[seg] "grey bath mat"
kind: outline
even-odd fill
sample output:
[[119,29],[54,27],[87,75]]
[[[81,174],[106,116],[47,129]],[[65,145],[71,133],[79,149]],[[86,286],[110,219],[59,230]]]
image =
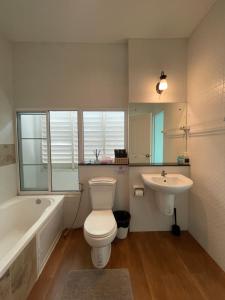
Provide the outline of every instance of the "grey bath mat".
[[67,281],[65,283],[62,295],[61,300],[119,300],[133,300],[130,278],[129,273],[127,269],[104,269],[102,270],[94,269],[92,270],[78,270],[70,272],[68,275]]

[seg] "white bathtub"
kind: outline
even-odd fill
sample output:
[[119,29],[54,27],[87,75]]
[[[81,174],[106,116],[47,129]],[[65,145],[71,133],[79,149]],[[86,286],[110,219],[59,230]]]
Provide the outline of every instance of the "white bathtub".
[[63,221],[63,203],[64,195],[50,195],[46,196],[18,196],[5,202],[0,205],[0,279],[30,241],[36,234],[37,250],[37,264],[39,275],[52,249],[57,236],[61,233]]

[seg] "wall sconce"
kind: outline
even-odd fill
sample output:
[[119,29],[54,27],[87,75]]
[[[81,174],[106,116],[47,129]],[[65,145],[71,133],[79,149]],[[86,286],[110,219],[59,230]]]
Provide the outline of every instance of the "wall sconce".
[[158,94],[160,94],[165,90],[168,88],[168,84],[166,78],[167,78],[167,74],[166,76],[163,71],[161,73],[160,80],[157,84],[156,86],[156,90]]

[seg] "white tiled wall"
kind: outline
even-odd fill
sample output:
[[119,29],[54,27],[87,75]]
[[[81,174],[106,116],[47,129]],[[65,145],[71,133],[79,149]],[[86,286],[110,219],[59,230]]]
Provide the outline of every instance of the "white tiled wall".
[[[14,144],[13,123],[13,104],[12,93],[13,95],[12,86],[12,68],[12,48],[11,44],[0,36],[0,99],[0,144]],[[16,185],[16,165],[14,164],[4,166],[0,166],[0,202],[4,201],[16,195],[17,188]]]
[[20,43],[14,43],[14,84],[15,108],[24,109],[37,109],[50,108],[54,109],[95,108],[126,108],[128,95],[127,52],[127,45],[123,44],[107,44],[57,43]]
[[9,199],[13,197],[17,194],[17,187],[16,168],[16,164],[9,164],[11,165],[1,166],[0,169],[0,203]]
[[[188,148],[191,158],[191,176],[194,181],[194,186],[192,190],[189,205],[189,230],[193,235],[220,266],[225,270],[225,131],[224,134],[197,136],[193,136],[189,138]],[[212,9],[195,31],[189,41],[188,58],[188,102],[189,108],[188,117],[188,121],[190,125],[200,124],[202,128],[224,123],[225,113],[225,0],[218,0]]]
[[14,144],[13,127],[13,104],[12,97],[13,93],[12,86],[13,82],[12,78],[13,74],[12,73],[13,69],[12,62],[12,45],[7,40],[3,39],[0,34],[0,93],[0,144]]
[[[180,38],[176,39],[130,39],[128,43],[128,57],[129,89],[129,103],[170,102],[186,102],[186,83],[187,49],[187,39]],[[161,71],[165,71],[168,76],[169,88],[160,95],[156,92],[156,85]]]

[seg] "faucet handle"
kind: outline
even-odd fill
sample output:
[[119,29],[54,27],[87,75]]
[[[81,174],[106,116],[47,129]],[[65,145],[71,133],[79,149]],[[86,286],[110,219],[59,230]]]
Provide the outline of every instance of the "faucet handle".
[[165,177],[167,174],[168,173],[164,170],[162,170],[161,175],[161,176]]

